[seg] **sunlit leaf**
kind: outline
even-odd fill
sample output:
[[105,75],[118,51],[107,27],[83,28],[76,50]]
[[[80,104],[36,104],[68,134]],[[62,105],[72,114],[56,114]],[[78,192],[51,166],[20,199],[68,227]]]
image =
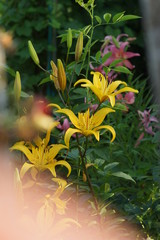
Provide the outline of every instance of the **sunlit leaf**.
[[137,183],[135,181],[130,175],[123,172],[114,172],[116,173],[112,173],[111,175],[122,178],[128,180],[133,181],[131,182]]

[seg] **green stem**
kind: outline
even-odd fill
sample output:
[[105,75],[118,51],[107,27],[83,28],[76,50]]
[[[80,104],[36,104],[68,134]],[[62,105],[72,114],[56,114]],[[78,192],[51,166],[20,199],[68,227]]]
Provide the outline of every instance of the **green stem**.
[[65,68],[66,68],[68,61],[68,60],[70,49],[68,48],[66,59]]
[[86,78],[88,78],[89,67],[90,57],[91,46],[93,35],[94,26],[93,25],[93,13],[94,15],[93,10],[92,8],[91,24],[92,27],[91,28],[90,42],[90,44],[88,52],[88,62],[86,72]]
[[50,74],[50,72],[43,68],[43,67],[39,65],[37,66],[45,72]]
[[99,207],[97,199],[95,195],[94,190],[92,186],[90,178],[88,174],[85,162],[85,157],[88,143],[88,139],[86,136],[86,144],[85,149],[83,154],[82,155],[82,150],[81,152],[78,136],[77,132],[76,134],[76,138],[78,146],[78,148],[80,156],[82,163],[83,170],[86,176],[88,185],[94,201],[95,207],[97,211],[98,214],[99,212]]
[[64,105],[65,107],[66,105],[66,104],[59,90],[58,89],[58,93],[61,100]]

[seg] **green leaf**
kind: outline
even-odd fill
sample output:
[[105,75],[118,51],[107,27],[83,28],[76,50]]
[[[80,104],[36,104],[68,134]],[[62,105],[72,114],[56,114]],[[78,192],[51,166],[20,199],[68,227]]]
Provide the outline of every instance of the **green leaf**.
[[103,56],[102,60],[102,64],[106,62],[106,61],[112,54],[112,52],[109,52]]
[[114,172],[116,173],[112,173],[111,175],[122,178],[127,180],[134,181],[132,182],[137,183],[135,181],[130,175],[123,172]]
[[87,35],[91,29],[91,25],[89,25],[85,27],[83,31],[84,35]]
[[118,66],[114,68],[114,71],[119,72],[125,73],[128,74],[132,74],[132,72],[125,67],[123,66]]
[[109,67],[113,67],[117,65],[119,63],[123,61],[120,59],[116,59],[118,60],[114,60],[109,66]]
[[110,20],[112,15],[109,13],[105,13],[103,16],[104,19],[108,24]]
[[96,21],[100,24],[102,23],[102,21],[100,17],[99,16],[95,16]]
[[88,109],[89,105],[90,104],[83,103],[75,106],[74,105],[73,112],[77,114],[77,113]]
[[32,96],[27,93],[23,91],[21,91],[21,97],[26,98],[27,98]]
[[124,21],[137,19],[142,18],[140,16],[132,15],[125,15],[124,17],[123,15],[119,21]]
[[95,57],[98,62],[101,56],[101,51],[98,51],[95,56]]
[[[15,77],[16,74],[15,71],[13,69],[6,65],[3,66],[5,71],[11,75],[11,76]],[[2,66],[2,65],[1,65]]]
[[105,162],[105,160],[100,158],[98,158],[94,160],[94,163],[98,166],[100,166],[104,164]]
[[39,84],[39,86],[50,81],[51,81],[50,77],[45,77],[47,78],[42,79]]
[[112,70],[108,67],[104,66],[103,69],[104,70],[106,75],[108,75],[108,73]]
[[120,103],[116,103],[114,107],[115,111],[116,110],[126,111],[127,109],[125,105]]
[[105,171],[108,171],[113,168],[117,166],[118,164],[119,166],[119,162],[112,162],[114,163],[107,164],[104,168]]
[[112,40],[116,47],[119,48],[120,48],[119,42],[117,40],[114,36],[112,36]]
[[119,21],[120,21],[120,20],[124,15],[125,11],[118,13],[115,15],[114,15],[112,19],[113,23],[115,23]]
[[75,72],[77,76],[79,76],[81,71],[81,68],[82,64],[80,63],[81,64],[76,64],[75,68]]

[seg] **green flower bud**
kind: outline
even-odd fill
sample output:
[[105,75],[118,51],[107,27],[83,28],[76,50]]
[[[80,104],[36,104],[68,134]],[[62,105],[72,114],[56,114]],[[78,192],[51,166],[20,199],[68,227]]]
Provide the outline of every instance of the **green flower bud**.
[[35,50],[31,41],[29,39],[28,44],[29,52],[32,59],[35,63],[37,65],[39,65],[40,62],[37,54]]
[[72,45],[72,32],[71,28],[68,29],[67,40],[67,45],[68,49],[70,49]]
[[66,87],[66,76],[62,61],[59,59],[57,59],[57,63],[58,73],[58,78],[59,86],[61,91],[64,91]]
[[80,32],[80,33],[77,40],[75,52],[75,61],[78,62],[81,56],[83,48],[83,32]]
[[16,102],[18,102],[20,98],[21,92],[21,80],[19,72],[17,70],[14,83],[14,94]]

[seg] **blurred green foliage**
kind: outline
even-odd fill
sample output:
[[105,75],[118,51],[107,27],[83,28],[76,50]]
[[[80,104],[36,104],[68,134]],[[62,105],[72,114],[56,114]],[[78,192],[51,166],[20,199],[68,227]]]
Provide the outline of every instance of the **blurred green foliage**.
[[[2,0],[0,6],[0,26],[12,32],[16,46],[16,50],[14,54],[9,56],[7,63],[10,68],[20,71],[22,77],[23,87],[24,90],[30,90],[34,88],[34,91],[37,92],[37,83],[47,76],[39,70],[36,65],[32,65],[27,46],[28,39],[32,41],[39,56],[42,66],[49,69],[49,63],[51,59],[56,60],[56,58],[64,58],[65,52],[65,45],[60,43],[60,39],[56,37],[63,33],[70,27],[72,29],[79,29],[89,24],[88,13],[76,3],[72,0],[65,1],[65,0],[58,1],[54,0],[41,1],[33,0],[29,1],[21,0],[22,1],[14,0],[7,1]],[[136,36],[137,40],[133,44],[131,51],[140,53],[144,57],[143,38],[141,29],[139,26],[140,21],[128,21],[113,25],[103,26],[97,29],[94,34],[93,40],[102,40],[107,35],[112,35],[116,37],[119,33],[127,33],[131,38]],[[107,11],[114,15],[118,12],[126,11],[126,15],[130,13],[137,15],[141,15],[138,4],[138,0],[131,2],[131,1],[123,3],[125,1],[109,0],[108,1],[102,0],[96,2],[95,14],[103,18],[103,14],[107,12]],[[144,59],[135,59],[138,67],[136,73],[138,75],[145,72],[145,68]],[[92,50],[94,56],[94,47]],[[136,62],[133,58],[133,64]],[[102,45],[99,42],[99,47]],[[96,50],[98,47],[96,44]],[[28,80],[28,75],[30,76]]]

